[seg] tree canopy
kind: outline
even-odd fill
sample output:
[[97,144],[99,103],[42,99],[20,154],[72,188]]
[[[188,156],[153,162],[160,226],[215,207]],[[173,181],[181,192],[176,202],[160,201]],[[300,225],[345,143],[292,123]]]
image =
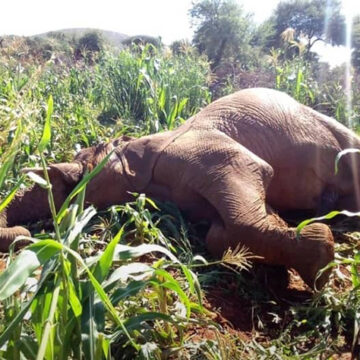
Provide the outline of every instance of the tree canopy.
[[190,13],[195,30],[193,43],[201,53],[205,53],[212,64],[212,68],[218,67],[224,58],[234,58],[240,61],[246,55],[246,51],[249,47],[253,25],[249,16],[244,13],[240,5],[233,0],[201,0],[194,3]]
[[286,29],[290,28],[294,30],[294,39],[298,41],[301,38],[306,40],[306,48],[308,53],[316,41],[323,41],[332,45],[341,45],[345,43],[345,19],[341,12],[341,4],[339,0],[291,0],[280,2],[274,12],[272,19],[275,30],[274,44],[280,41],[281,35]]
[[103,48],[104,41],[100,33],[96,31],[91,31],[86,33],[81,37],[79,38],[78,43],[78,48],[81,49],[92,52],[98,52],[102,50]]

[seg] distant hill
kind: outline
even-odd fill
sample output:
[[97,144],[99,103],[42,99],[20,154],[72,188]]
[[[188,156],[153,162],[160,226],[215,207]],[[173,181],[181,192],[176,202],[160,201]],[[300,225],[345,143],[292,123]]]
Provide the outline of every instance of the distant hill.
[[63,29],[55,31],[52,31],[44,33],[31,36],[30,38],[34,38],[41,37],[39,38],[57,37],[61,37],[62,34],[71,39],[72,38],[77,39],[81,37],[86,33],[94,31],[99,32],[103,37],[105,41],[114,46],[118,47],[122,47],[122,41],[130,37],[128,35],[116,32],[96,29],[90,28],[73,28],[71,29]]

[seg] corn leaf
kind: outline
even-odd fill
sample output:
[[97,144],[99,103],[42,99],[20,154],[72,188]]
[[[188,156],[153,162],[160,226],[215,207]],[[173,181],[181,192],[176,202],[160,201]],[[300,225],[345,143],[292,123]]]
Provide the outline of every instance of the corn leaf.
[[345,155],[349,154],[350,153],[360,153],[360,149],[348,148],[350,149],[346,149],[338,153],[335,159],[335,174],[339,173],[338,172],[338,167],[340,159]]
[[112,240],[107,246],[105,250],[101,256],[95,268],[93,273],[95,277],[99,283],[102,283],[104,279],[105,279],[111,268],[112,263],[116,246],[122,237],[124,231],[124,227],[123,225],[116,235]]
[[121,244],[117,244],[115,251],[115,260],[126,260],[134,258],[139,257],[148,253],[155,252],[159,252],[169,257],[174,263],[179,263],[179,260],[168,250],[162,246],[153,244],[142,244],[138,246],[133,247]]
[[0,213],[6,208],[15,196],[17,191],[23,182],[24,178],[25,177],[21,177],[14,187],[11,191],[0,204]]
[[166,270],[162,269],[155,269],[155,274],[159,277],[163,278],[167,281],[163,282],[160,282],[159,285],[167,288],[176,292],[183,304],[185,305],[186,309],[187,318],[189,318],[191,313],[191,309],[190,300],[182,289],[178,281],[169,273]]
[[51,139],[51,128],[50,121],[52,116],[53,110],[53,99],[51,95],[50,96],[47,103],[47,112],[42,137],[39,144],[38,149],[40,153],[42,153],[48,145]]
[[41,278],[37,288],[35,292],[29,301],[25,302],[19,312],[12,320],[7,326],[5,330],[1,333],[0,338],[0,349],[4,344],[10,337],[13,333],[14,329],[18,326],[18,324],[22,322],[24,317],[29,310],[33,302],[38,296],[40,292],[42,292],[43,287],[47,280],[49,275],[53,273],[53,266],[47,266],[49,267],[44,266],[44,270],[42,272]]
[[25,282],[28,278],[36,269],[47,261],[53,256],[58,253],[61,248],[57,242],[50,240],[43,240],[29,246],[18,255],[17,257],[4,272],[0,274],[0,300],[6,299],[23,286]]
[[332,211],[329,213],[323,216],[309,219],[303,221],[297,226],[296,231],[296,235],[299,236],[302,230],[305,226],[309,224],[317,221],[328,220],[333,218],[338,215],[345,215],[349,217],[360,216],[360,212],[352,212],[345,210],[341,210],[343,211]]

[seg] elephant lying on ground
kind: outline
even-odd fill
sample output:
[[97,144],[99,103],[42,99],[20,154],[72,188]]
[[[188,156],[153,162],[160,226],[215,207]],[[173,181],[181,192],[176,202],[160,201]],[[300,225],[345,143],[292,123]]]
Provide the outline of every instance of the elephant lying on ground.
[[[89,183],[86,194],[86,202],[102,208],[132,200],[128,192],[144,192],[154,199],[174,201],[191,219],[208,219],[211,225],[206,238],[207,249],[218,258],[229,247],[234,248],[241,243],[266,263],[282,265],[296,269],[307,284],[313,286],[318,271],[334,258],[333,236],[328,226],[318,223],[306,226],[297,240],[295,229],[288,226],[274,211],[298,209],[308,209],[316,211],[327,208],[358,210],[360,203],[358,159],[353,153],[342,158],[338,174],[334,175],[334,160],[339,151],[351,147],[360,147],[360,139],[338,122],[302,105],[283,93],[268,89],[247,89],[215,101],[190,119],[176,130],[151,135],[137,139],[121,138],[80,151],[72,162],[51,165],[49,173],[53,188],[56,206],[60,206],[73,187],[78,183],[87,167],[96,165],[106,154],[115,149],[104,169]],[[16,197],[4,213],[0,231],[0,249],[5,252],[17,233],[30,235],[27,230],[21,227],[9,228],[15,225],[31,222],[50,215],[45,191],[37,185]],[[317,287],[322,286],[329,275],[325,274],[318,280]]]

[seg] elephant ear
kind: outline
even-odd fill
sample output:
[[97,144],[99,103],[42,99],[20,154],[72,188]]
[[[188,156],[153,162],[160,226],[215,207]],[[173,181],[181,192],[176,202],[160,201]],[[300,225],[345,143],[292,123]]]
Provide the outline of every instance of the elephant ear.
[[[50,180],[54,184],[60,181],[65,183],[69,185],[77,183],[81,178],[83,174],[83,166],[78,162],[73,162],[69,163],[60,163],[51,165],[47,168]],[[26,168],[21,171],[25,173],[32,172],[43,177],[44,175],[44,170],[40,167],[34,168]]]
[[119,155],[121,159],[125,174],[130,184],[134,187],[136,191],[142,191],[148,186],[152,178],[154,168],[159,157],[166,147],[187,131],[189,130],[191,123],[185,124],[175,131],[169,131],[148,136],[133,140],[130,141]]
[[125,174],[125,175],[132,186],[137,191],[141,191],[145,189],[151,181],[153,173],[153,170],[161,153],[173,140],[173,136],[170,136],[169,132],[148,136],[129,142],[121,153],[121,158]]

